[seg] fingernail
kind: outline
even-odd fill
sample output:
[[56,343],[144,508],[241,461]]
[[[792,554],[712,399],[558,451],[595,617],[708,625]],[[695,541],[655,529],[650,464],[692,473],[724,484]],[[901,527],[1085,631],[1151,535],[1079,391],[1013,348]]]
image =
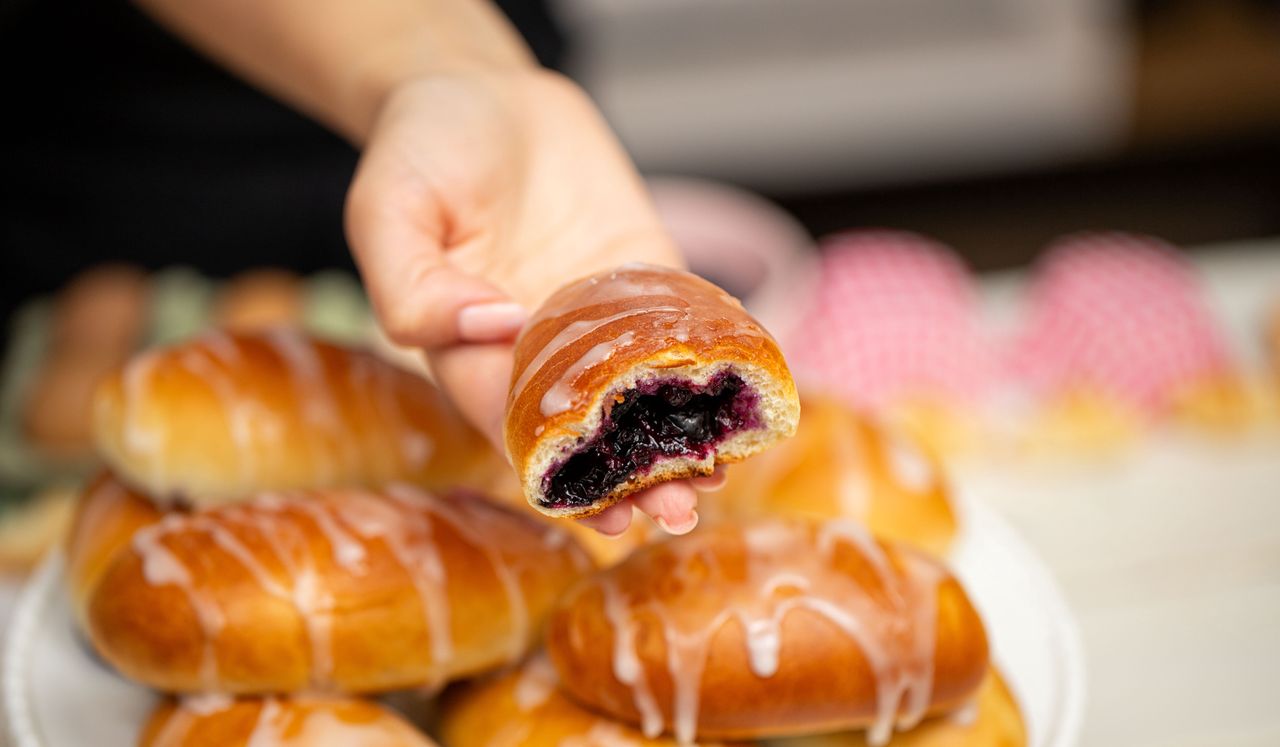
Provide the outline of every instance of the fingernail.
[[475,343],[497,342],[510,339],[518,333],[528,319],[528,311],[518,303],[510,302],[491,302],[469,305],[460,310],[457,316],[458,335],[461,341]]
[[711,475],[703,477],[696,477],[691,480],[694,488],[700,492],[715,492],[721,490],[727,482],[727,474],[721,471],[717,471]]
[[668,523],[664,517],[660,516],[655,519],[656,523],[667,533],[673,535],[683,535],[692,531],[697,525],[700,517],[696,511],[691,511],[686,519],[673,525]]
[[622,536],[627,530],[629,526],[616,530],[610,530],[601,528],[596,530],[600,535],[610,539],[616,539]]

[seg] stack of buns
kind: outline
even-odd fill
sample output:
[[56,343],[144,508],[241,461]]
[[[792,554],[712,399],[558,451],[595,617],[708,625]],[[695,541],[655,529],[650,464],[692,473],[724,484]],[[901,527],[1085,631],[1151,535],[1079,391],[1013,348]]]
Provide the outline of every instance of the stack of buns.
[[251,744],[319,744],[340,728],[347,744],[420,745],[430,742],[390,713],[355,698],[408,688],[431,689],[520,660],[532,648],[553,602],[592,562],[564,531],[466,492],[428,493],[477,478],[498,462],[429,384],[364,353],[320,342],[293,331],[249,334],[213,333],[136,358],[102,384],[95,402],[95,440],[110,469],[85,488],[69,541],[67,578],[78,619],[97,653],[124,676],[181,700],[163,706],[142,738],[146,745]]
[[[934,464],[867,419],[822,398],[807,399],[798,438],[743,463],[722,494],[704,496],[704,523],[688,535],[667,539],[647,524],[604,552],[588,553],[571,522],[549,516],[543,491],[522,488],[535,509],[497,506],[477,490],[512,483],[507,467],[426,382],[363,353],[289,332],[213,333],[135,358],[101,386],[94,407],[94,439],[108,469],[84,489],[67,549],[67,580],[78,622],[98,654],[125,677],[168,695],[139,733],[144,747],[363,745],[367,747],[734,744],[806,745],[1023,745],[1027,741],[1016,703],[990,663],[986,627],[943,559],[957,523]],[[621,371],[640,364],[611,347],[648,333],[645,305],[676,306],[661,295],[609,312],[635,321],[598,340],[567,336],[546,355],[555,369],[534,390],[542,400],[570,370],[569,410],[546,413],[560,433],[627,399],[638,380]],[[775,349],[758,342],[753,357],[731,349],[700,349],[695,371],[675,369],[667,379],[702,387],[718,371],[733,370],[780,419],[742,417],[738,443],[768,444],[788,434],[794,387]],[[421,724],[373,699],[398,690],[434,694],[447,687]],[[738,332],[768,340],[729,299],[709,295],[698,315],[723,315]],[[644,354],[649,362],[700,338],[705,319],[693,318]],[[626,269],[597,279],[611,303],[640,281]],[[713,448],[680,467],[698,474],[718,459]],[[679,400],[658,415],[684,422]],[[517,421],[535,429],[541,424],[526,406]],[[603,497],[606,503],[638,486],[640,478]],[[515,442],[530,451],[537,437]]]

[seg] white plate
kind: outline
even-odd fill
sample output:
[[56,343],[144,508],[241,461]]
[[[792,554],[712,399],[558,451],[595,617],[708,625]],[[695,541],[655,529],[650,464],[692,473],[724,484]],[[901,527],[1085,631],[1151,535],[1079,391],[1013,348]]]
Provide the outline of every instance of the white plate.
[[[1021,703],[1035,747],[1070,747],[1076,743],[1084,706],[1084,663],[1078,630],[1055,582],[1037,557],[997,513],[977,501],[962,501],[965,527],[951,562],[986,620],[997,661]],[[6,729],[14,747],[134,747],[139,728],[155,702],[155,695],[118,677],[95,659],[78,636],[62,582],[63,559],[56,553],[45,562],[24,591],[6,641],[2,680]]]

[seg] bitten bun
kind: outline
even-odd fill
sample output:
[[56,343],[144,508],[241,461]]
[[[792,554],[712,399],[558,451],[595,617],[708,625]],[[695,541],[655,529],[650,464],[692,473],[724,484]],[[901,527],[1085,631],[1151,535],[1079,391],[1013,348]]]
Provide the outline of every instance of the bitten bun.
[[483,484],[501,465],[479,434],[469,427],[429,382],[390,365],[368,353],[316,340],[298,331],[282,330],[237,334],[210,332],[185,343],[144,352],[102,383],[94,403],[95,438],[100,455],[121,477],[161,502],[179,499],[199,507],[233,501],[260,490],[381,485],[399,480],[429,488]]
[[435,743],[395,713],[379,705],[358,699],[321,696],[301,696],[294,698],[274,698],[237,700],[207,697],[164,702],[153,712],[139,739],[139,747],[335,747],[435,747]]
[[[588,558],[564,532],[529,517],[519,516],[473,496],[437,497],[409,487],[393,487],[383,491],[332,490],[282,495],[264,494],[247,503],[191,513],[169,512],[146,523],[150,504],[138,496],[99,485],[86,495],[72,543],[71,594],[81,602],[89,639],[105,660],[134,681],[168,692],[254,694],[312,691],[359,693],[435,686],[516,660],[534,643],[546,613],[565,588],[590,567]],[[114,523],[93,522],[93,516],[116,517]]]
[[803,414],[794,437],[730,469],[724,489],[702,496],[699,509],[704,521],[744,520],[773,516],[787,516],[823,519],[845,517],[862,522],[877,537],[909,544],[939,556],[945,555],[956,533],[957,520],[948,496],[948,484],[935,460],[903,436],[831,397],[804,395],[802,399]]
[[776,737],[866,727],[876,742],[888,737],[895,726],[908,730],[927,716],[954,709],[972,696],[988,670],[988,646],[983,624],[959,583],[941,565],[921,554],[874,540],[852,521],[809,522],[773,520],[737,526],[717,526],[642,549],[621,564],[583,580],[562,599],[548,624],[547,649],[568,694],[588,707],[639,727],[648,737],[670,732],[678,740]]
[[[555,670],[544,656],[538,654],[518,669],[469,683],[449,692],[441,703],[437,734],[450,747],[562,747],[566,745],[580,745],[584,747],[676,747],[677,741],[664,737],[647,738],[636,729],[582,707],[569,698],[561,691]],[[700,742],[701,747],[711,747],[722,743]]]
[[547,515],[570,517],[592,516],[641,488],[669,480],[710,474],[716,463],[739,461],[794,433],[800,409],[794,383],[775,341],[735,300],[717,287],[689,273],[645,265],[628,265],[569,284],[558,291],[538,310],[516,343],[514,369],[504,428],[507,450],[530,504]]

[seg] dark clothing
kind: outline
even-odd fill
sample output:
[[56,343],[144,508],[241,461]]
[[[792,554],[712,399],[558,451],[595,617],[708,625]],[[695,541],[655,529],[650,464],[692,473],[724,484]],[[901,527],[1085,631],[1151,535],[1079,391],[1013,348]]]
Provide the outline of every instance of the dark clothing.
[[[6,79],[0,117],[0,320],[29,296],[55,290],[82,268],[106,260],[127,260],[152,269],[182,263],[219,277],[254,266],[278,266],[306,272],[321,268],[350,266],[341,223],[343,198],[358,155],[344,141],[205,60],[133,7],[119,0],[0,0],[0,70]],[[512,0],[515,18],[544,62],[557,63],[561,41],[543,3]]]

